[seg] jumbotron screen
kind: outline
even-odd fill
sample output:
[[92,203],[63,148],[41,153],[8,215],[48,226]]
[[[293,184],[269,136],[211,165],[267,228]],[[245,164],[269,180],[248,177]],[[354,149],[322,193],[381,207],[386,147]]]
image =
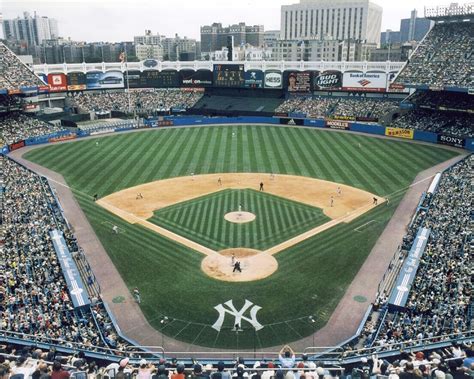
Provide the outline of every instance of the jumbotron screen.
[[213,66],[214,85],[218,87],[245,87],[244,64],[218,64]]

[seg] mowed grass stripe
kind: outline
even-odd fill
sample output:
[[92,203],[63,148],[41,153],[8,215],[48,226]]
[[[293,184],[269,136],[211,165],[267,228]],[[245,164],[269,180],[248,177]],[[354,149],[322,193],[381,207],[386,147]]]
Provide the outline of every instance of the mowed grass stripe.
[[301,164],[301,175],[308,176],[317,176],[318,174],[317,170],[314,169],[315,167],[313,163],[313,158],[310,154],[308,150],[301,145],[296,141],[296,137],[295,133],[290,130],[284,128],[284,137],[288,144],[288,148],[295,152],[294,153]]
[[326,165],[322,164],[322,155],[317,136],[313,136],[312,134],[308,134],[308,137],[305,136],[306,129],[298,128],[300,129],[296,129],[295,135],[299,138],[297,141],[295,136],[295,142],[300,142],[302,152],[306,152],[305,156],[310,159],[305,160],[313,167],[312,171],[315,173],[317,178],[328,180],[328,178],[332,178],[329,168]]
[[371,178],[377,174],[367,165],[365,160],[360,159],[356,161],[355,159],[350,157],[348,152],[350,148],[344,140],[340,138],[340,133],[335,133],[335,138],[339,147],[339,156],[344,163],[357,178],[360,184],[360,188],[371,188]]
[[157,157],[149,152],[154,150],[153,148],[156,144],[160,144],[162,150],[166,150],[170,148],[172,139],[178,136],[176,133],[161,133],[157,139],[153,138],[148,138],[152,143],[149,149],[146,150],[144,154],[144,160],[137,175],[133,181],[132,179],[131,185],[136,185],[136,183],[146,183],[154,181],[159,178],[159,171],[160,167],[163,163]]
[[[301,172],[301,164],[300,160],[295,158],[292,149],[287,145],[286,141],[283,136],[283,128],[279,128],[272,130],[272,131],[270,140],[272,144],[276,146],[276,150],[280,159],[283,161],[285,168],[285,172],[292,174],[295,172]],[[277,141],[285,140],[285,147]]]

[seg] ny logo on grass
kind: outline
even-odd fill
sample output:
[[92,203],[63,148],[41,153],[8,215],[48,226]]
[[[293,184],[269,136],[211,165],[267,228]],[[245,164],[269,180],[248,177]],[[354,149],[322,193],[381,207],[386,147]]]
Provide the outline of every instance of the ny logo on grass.
[[[223,304],[220,304],[214,307],[219,313],[218,319],[212,326],[215,330],[220,331],[224,322],[226,312],[227,313],[235,317],[233,325],[237,325],[240,327],[242,319],[251,324],[257,331],[262,329],[264,327],[257,321],[256,317],[257,313],[261,308],[260,306],[254,304],[250,301],[246,299],[243,307],[239,311],[234,307],[232,299],[228,301]],[[249,308],[251,308],[249,312],[251,318],[243,316]]]

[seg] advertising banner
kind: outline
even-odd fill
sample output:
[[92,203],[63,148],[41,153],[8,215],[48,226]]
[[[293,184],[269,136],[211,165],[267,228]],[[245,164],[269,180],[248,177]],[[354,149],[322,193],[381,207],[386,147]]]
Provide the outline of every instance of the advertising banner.
[[67,90],[70,91],[81,91],[86,89],[87,85],[86,75],[84,73],[80,72],[72,72],[67,74]]
[[343,85],[342,89],[348,91],[380,92],[385,92],[387,85],[387,73],[370,73],[348,72],[343,73]]
[[213,79],[215,87],[245,87],[244,64],[218,64],[213,66]]
[[67,91],[67,79],[65,74],[61,73],[58,73],[54,74],[48,74],[47,78],[47,82],[49,86],[50,91],[53,92],[62,92]]
[[264,75],[262,71],[258,70],[248,70],[250,71],[246,71],[244,75],[245,79],[245,84],[244,84],[246,88],[263,88],[264,84]]
[[322,73],[315,72],[313,78],[313,83],[312,87],[313,91],[326,90],[341,90],[343,81],[342,73],[338,71],[327,71]]
[[192,70],[180,70],[179,73],[179,85],[183,87],[211,87],[213,83],[213,72],[206,70],[200,70],[196,71]]
[[325,125],[327,128],[344,130],[349,130],[350,128],[350,123],[346,121],[336,120],[326,120],[325,123]]
[[124,77],[122,72],[118,71],[110,71],[105,73],[101,72],[90,72],[86,74],[86,83],[87,89],[99,89],[120,88],[124,88]]
[[279,71],[266,71],[265,73],[264,86],[265,88],[274,89],[281,89],[282,87],[283,82],[282,73]]
[[303,72],[293,71],[292,72],[286,71],[283,76],[284,87],[286,88],[288,92],[310,92],[311,88],[311,72],[307,71]]
[[414,137],[414,130],[410,129],[397,128],[387,127],[385,130],[385,135],[388,136],[399,138],[408,139],[413,139]]
[[466,144],[466,143],[465,139],[448,135],[444,135],[440,134],[437,137],[439,145],[440,144],[442,144],[457,147],[464,148]]
[[9,145],[9,151],[13,151],[21,148],[25,146],[25,142],[26,141],[22,140],[15,143]]

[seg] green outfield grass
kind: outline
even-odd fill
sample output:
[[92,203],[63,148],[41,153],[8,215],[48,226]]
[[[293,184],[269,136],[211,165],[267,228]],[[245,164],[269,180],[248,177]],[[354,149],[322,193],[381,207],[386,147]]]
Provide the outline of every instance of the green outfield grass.
[[[142,310],[151,324],[161,330],[160,318],[166,315],[171,321],[164,325],[163,332],[170,337],[201,345],[236,349],[279,345],[308,335],[325,324],[374,245],[407,189],[418,172],[453,157],[457,153],[438,147],[344,133],[302,128],[238,125],[225,127],[179,128],[124,134],[45,147],[29,152],[27,158],[62,174],[70,186],[94,229],[129,288],[139,287],[142,294]],[[340,224],[276,255],[280,267],[273,275],[260,281],[244,283],[226,283],[209,278],[199,269],[203,256],[138,225],[132,225],[111,214],[92,201],[92,195],[97,193],[101,197],[131,186],[167,178],[192,174],[235,172],[262,172],[308,176],[349,185],[389,198],[390,202],[374,209],[348,224]],[[261,307],[257,319],[265,327],[256,333],[244,322],[245,331],[238,334],[230,331],[232,320],[228,316],[220,333],[211,328],[218,315],[214,306],[232,299],[239,310],[246,298]],[[117,236],[111,233],[110,222],[125,231]],[[315,324],[309,323],[308,315],[314,315]],[[353,230],[364,225],[359,232]]]
[[[194,199],[158,210],[149,221],[165,228],[207,247],[217,251],[235,247],[243,247],[264,250],[331,220],[324,215],[321,209],[272,195],[249,189],[243,190],[232,190],[228,189]],[[223,216],[227,213],[238,210],[240,203],[244,211],[248,211],[256,215],[255,221],[244,224],[237,224],[226,221]]]

